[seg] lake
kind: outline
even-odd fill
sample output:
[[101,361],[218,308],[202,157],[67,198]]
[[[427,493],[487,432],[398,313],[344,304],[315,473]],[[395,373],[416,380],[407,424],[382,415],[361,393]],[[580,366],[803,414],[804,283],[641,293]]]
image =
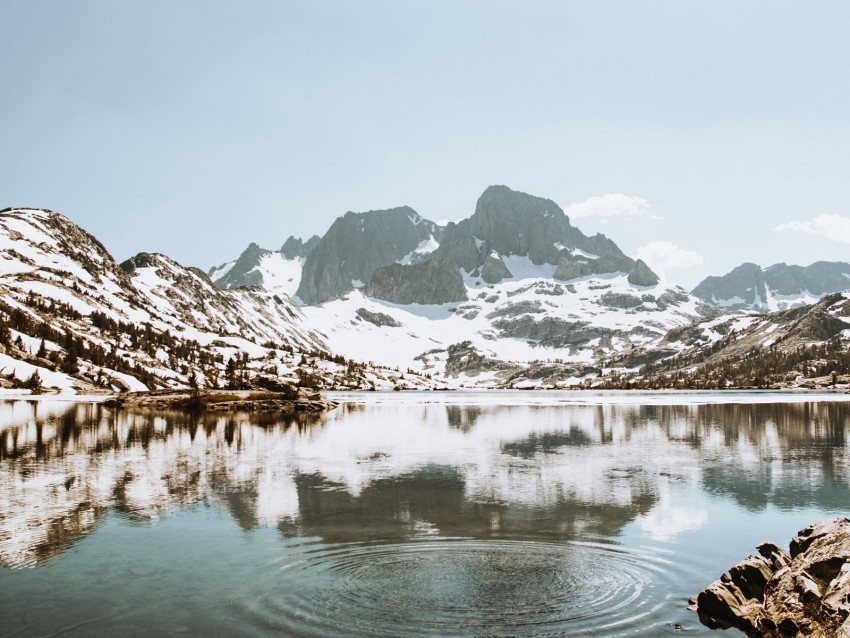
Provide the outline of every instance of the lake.
[[850,407],[844,394],[734,393],[439,393],[339,394],[340,407],[317,419],[288,419],[246,414],[199,416],[174,412],[123,412],[92,403],[0,401],[0,636],[200,635],[205,636],[721,636],[702,627],[686,601],[769,538],[785,546],[796,531],[823,518],[847,515],[850,504]]

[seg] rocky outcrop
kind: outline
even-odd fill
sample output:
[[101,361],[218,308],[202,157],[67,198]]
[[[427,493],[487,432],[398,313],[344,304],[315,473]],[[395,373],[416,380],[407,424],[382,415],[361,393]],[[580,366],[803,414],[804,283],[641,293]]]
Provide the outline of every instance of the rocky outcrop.
[[497,253],[493,252],[485,258],[481,271],[481,276],[484,281],[490,284],[498,283],[504,279],[511,278],[513,275],[507,267],[501,257]]
[[631,285],[644,287],[653,286],[659,284],[659,278],[646,264],[643,260],[638,259],[628,276],[628,281]]
[[757,547],[759,555],[743,560],[698,595],[695,602],[701,622],[712,629],[737,628],[752,638],[790,638],[795,636],[813,638],[850,638],[850,519],[842,518],[824,521],[800,531],[790,544],[788,553],[772,543],[763,543]]
[[460,222],[449,224],[435,256],[450,260],[469,272],[481,267],[494,250],[498,255],[527,256],[533,264],[558,264],[561,257],[577,249],[588,256],[586,260],[599,262],[587,274],[618,271],[629,272],[635,263],[621,252],[615,243],[600,233],[590,238],[571,225],[564,211],[551,200],[512,190],[505,186],[489,186],[479,198],[474,215]]
[[235,411],[297,413],[317,413],[332,409],[339,404],[323,397],[319,392],[278,382],[279,389],[275,391],[226,391],[206,390],[198,391],[184,390],[180,391],[166,390],[124,393],[103,402],[103,406],[130,409],[154,409],[158,410],[171,409],[222,412]]
[[447,348],[447,357],[445,369],[446,376],[455,378],[459,375],[476,376],[482,373],[496,373],[503,377],[523,369],[519,365],[499,360],[479,350],[469,341],[453,344]]
[[744,263],[721,277],[712,276],[705,279],[693,290],[693,294],[700,298],[726,307],[762,310],[779,310],[811,303],[812,297],[816,298],[850,289],[850,263],[819,261],[805,267],[783,263],[775,264],[764,269],[754,263]]
[[753,263],[743,263],[722,277],[712,276],[708,277],[695,287],[692,292],[695,296],[707,301],[732,308],[761,307],[765,305],[767,297],[767,291],[761,267]]
[[306,258],[312,251],[320,241],[319,235],[314,235],[305,242],[298,238],[291,236],[286,240],[279,251],[285,258],[290,260],[299,258]]
[[384,313],[370,311],[365,308],[358,308],[355,313],[361,319],[379,327],[401,327],[402,324],[390,316]]
[[404,206],[399,208],[361,213],[349,212],[336,220],[306,258],[299,287],[296,294],[306,304],[318,303],[353,288],[356,282],[368,283],[378,268],[400,261],[415,250],[420,244],[438,232],[437,225],[422,218],[410,207]]
[[254,285],[260,285],[264,282],[262,275],[257,268],[264,256],[271,254],[271,251],[262,248],[255,243],[251,243],[224,275],[215,280],[216,287],[225,289],[242,287]]
[[453,263],[445,260],[430,260],[412,265],[393,264],[377,269],[374,273],[369,284],[364,288],[364,293],[368,296],[399,304],[440,304],[467,300],[467,294],[460,271]]

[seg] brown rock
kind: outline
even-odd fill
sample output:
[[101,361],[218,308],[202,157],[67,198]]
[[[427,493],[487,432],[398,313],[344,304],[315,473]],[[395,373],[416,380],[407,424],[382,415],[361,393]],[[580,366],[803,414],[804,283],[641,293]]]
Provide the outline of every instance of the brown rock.
[[771,638],[787,638],[799,636],[810,638],[850,638],[850,519],[843,518],[824,521],[800,531],[790,544],[790,554],[772,543],[758,545],[759,556],[746,558],[697,596],[697,609],[701,622],[712,629],[735,627],[752,637]]

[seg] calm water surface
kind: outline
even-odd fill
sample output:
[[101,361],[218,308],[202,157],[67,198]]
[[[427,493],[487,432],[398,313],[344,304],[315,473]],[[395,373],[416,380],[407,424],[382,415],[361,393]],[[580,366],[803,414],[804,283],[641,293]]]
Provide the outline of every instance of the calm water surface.
[[230,635],[261,636],[717,636],[700,626],[686,600],[769,537],[785,545],[796,530],[823,518],[848,514],[850,499],[849,403],[807,396],[751,395],[581,395],[576,393],[458,394],[383,394],[343,395],[344,405],[314,422],[282,421],[245,414],[199,417],[179,413],[115,411],[92,404],[0,401],[0,636]]

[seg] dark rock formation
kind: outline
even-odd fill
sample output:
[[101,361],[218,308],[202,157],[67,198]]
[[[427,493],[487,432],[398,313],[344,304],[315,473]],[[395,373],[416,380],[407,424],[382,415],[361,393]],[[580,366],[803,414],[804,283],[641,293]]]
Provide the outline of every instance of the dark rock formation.
[[336,220],[326,234],[318,242],[306,258],[299,287],[296,294],[306,304],[317,303],[353,288],[352,281],[369,282],[376,269],[397,262],[415,250],[420,243],[439,231],[435,224],[422,218],[411,208],[404,206],[399,208],[361,213],[349,212]]
[[356,315],[362,319],[379,327],[385,326],[392,327],[401,327],[402,324],[390,316],[384,313],[370,311],[365,308],[360,308],[356,310]]
[[257,270],[261,259],[273,251],[260,248],[256,243],[251,243],[243,252],[230,269],[225,275],[215,280],[215,286],[224,289],[233,288],[237,288],[254,285],[261,285],[263,282],[262,274]]
[[286,240],[279,251],[285,258],[290,260],[298,258],[306,258],[320,241],[319,235],[314,235],[305,242],[298,238],[291,236]]
[[460,374],[464,374],[475,377],[483,372],[496,372],[506,376],[521,370],[522,366],[499,360],[479,351],[469,340],[459,343],[453,344],[447,348],[447,358],[445,370],[447,376],[456,377]]
[[638,286],[653,286],[659,283],[659,278],[646,264],[643,260],[638,259],[628,277],[628,282],[633,285]]
[[735,308],[759,306],[763,306],[767,298],[767,291],[761,267],[756,264],[748,262],[740,265],[722,277],[712,276],[708,277],[695,287],[692,292],[696,296],[704,300]]
[[633,295],[622,293],[615,293],[610,291],[605,293],[600,297],[599,302],[600,304],[611,308],[620,309],[631,309],[639,307],[644,301],[640,298]]
[[393,264],[379,268],[374,273],[369,284],[364,288],[364,293],[368,296],[399,304],[440,304],[467,300],[466,288],[458,268],[451,262],[444,260],[430,260],[412,265]]
[[449,224],[435,256],[450,260],[469,272],[484,265],[485,260],[494,251],[499,255],[527,256],[535,264],[559,264],[559,260],[571,250],[578,249],[590,255],[587,261],[599,261],[591,273],[630,271],[635,263],[621,252],[613,241],[600,234],[588,237],[571,225],[567,216],[559,206],[550,200],[511,190],[505,186],[492,186],[487,188],[478,200],[474,214],[461,222]]
[[[770,266],[763,270],[758,265],[751,263],[744,263],[721,277],[712,276],[705,279],[693,290],[693,294],[702,299],[734,308],[766,309],[768,294],[783,297],[792,297],[791,301],[777,303],[781,310],[785,304],[798,305],[804,303],[806,296],[821,297],[825,295],[850,289],[850,263],[818,261],[806,267],[781,263]],[[800,297],[799,301],[794,302],[793,297]]]
[[203,390],[194,392],[189,390],[162,390],[146,392],[130,392],[121,394],[102,402],[104,406],[131,409],[166,409],[199,410],[218,412],[227,411],[236,411],[297,413],[302,412],[315,413],[332,409],[339,404],[324,398],[319,392],[278,382],[279,389],[272,391]]
[[586,261],[578,261],[570,253],[564,253],[559,259],[557,268],[553,276],[555,280],[568,281],[594,274],[594,268]]
[[481,269],[481,276],[484,281],[491,284],[496,283],[513,276],[501,258],[497,253],[490,253],[485,259]]
[[759,556],[749,556],[700,593],[696,600],[696,606],[701,622],[712,629],[737,628],[752,638],[788,638],[796,636],[814,638],[850,638],[850,519],[843,518],[824,521],[800,531],[790,544],[790,553],[771,543],[758,545]]

